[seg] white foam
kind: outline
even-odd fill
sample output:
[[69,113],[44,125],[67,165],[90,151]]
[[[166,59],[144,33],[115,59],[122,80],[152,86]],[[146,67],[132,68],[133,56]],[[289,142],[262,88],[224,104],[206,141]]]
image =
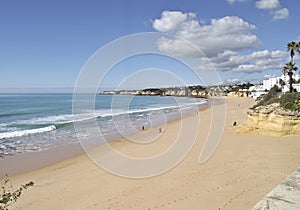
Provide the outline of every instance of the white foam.
[[198,102],[188,103],[183,103],[176,105],[169,105],[171,106],[161,105],[162,106],[157,105],[153,107],[147,107],[143,109],[116,109],[114,108],[110,109],[90,110],[86,110],[86,113],[78,114],[75,115],[71,114],[66,114],[51,116],[34,118],[23,120],[19,120],[7,123],[0,123],[0,126],[3,127],[11,126],[18,127],[18,125],[50,125],[48,124],[58,125],[71,123],[84,121],[93,119],[99,117],[112,117],[127,114],[138,114],[143,115],[141,114],[145,112],[160,111],[168,109],[183,109],[190,106],[197,105],[205,104],[205,101]]
[[50,126],[49,126],[42,128],[32,129],[28,130],[16,131],[10,132],[0,133],[0,139],[5,139],[9,138],[18,137],[34,134],[46,132],[52,131],[56,129],[57,128],[53,125]]

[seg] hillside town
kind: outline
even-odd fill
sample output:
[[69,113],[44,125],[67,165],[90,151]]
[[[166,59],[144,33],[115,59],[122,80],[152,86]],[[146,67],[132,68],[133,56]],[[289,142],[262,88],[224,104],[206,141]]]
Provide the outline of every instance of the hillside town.
[[[149,88],[141,90],[129,90],[107,91],[102,91],[97,94],[104,95],[112,95],[116,94],[123,95],[140,95],[163,96],[186,96],[203,98],[207,98],[215,96],[241,97],[248,97],[257,98],[262,95],[267,93],[269,90],[275,86],[277,86],[279,92],[285,93],[289,91],[289,76],[283,74],[280,76],[271,78],[263,80],[262,84],[256,84],[256,85],[249,83],[230,85],[224,85],[204,86],[196,85],[184,87],[155,88]],[[295,91],[300,92],[300,73],[293,75],[293,87]]]

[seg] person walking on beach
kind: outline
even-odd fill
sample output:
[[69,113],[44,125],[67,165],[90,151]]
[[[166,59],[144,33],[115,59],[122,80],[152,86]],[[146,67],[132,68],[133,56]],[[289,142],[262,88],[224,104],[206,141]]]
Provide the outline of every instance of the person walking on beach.
[[145,127],[143,125],[142,128],[143,132],[145,129]]

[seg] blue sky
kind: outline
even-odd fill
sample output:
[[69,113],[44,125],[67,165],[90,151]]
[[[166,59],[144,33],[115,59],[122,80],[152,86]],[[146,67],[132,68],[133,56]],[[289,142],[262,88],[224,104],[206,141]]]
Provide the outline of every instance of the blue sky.
[[[19,91],[59,91],[72,90],[80,71],[90,56],[101,47],[114,40],[127,35],[144,32],[164,32],[192,42],[206,54],[224,82],[234,82],[259,81],[265,78],[281,73],[281,65],[289,59],[285,49],[287,42],[300,40],[299,17],[300,0],[164,0],[118,0],[56,1],[26,0],[22,1],[12,0],[0,0],[0,92]],[[188,49],[182,49],[179,41],[174,38],[161,39],[158,47],[162,53],[183,57],[196,56]],[[121,74],[116,71],[115,75],[111,75],[106,84],[110,88],[115,87],[120,80],[120,75],[125,75],[131,71],[124,66]],[[207,70],[205,58],[199,58],[201,65],[192,67],[194,71],[201,74]],[[187,83],[194,83],[195,80],[187,78]],[[181,73],[183,78],[185,73]]]

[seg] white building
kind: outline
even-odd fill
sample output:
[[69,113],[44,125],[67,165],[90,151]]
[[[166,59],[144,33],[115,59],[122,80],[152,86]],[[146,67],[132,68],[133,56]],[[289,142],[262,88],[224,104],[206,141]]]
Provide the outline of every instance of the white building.
[[[291,91],[289,89],[289,85],[285,85],[282,90],[283,94],[284,93]],[[297,92],[300,92],[300,84],[293,84],[293,88],[296,89]]]
[[252,86],[249,88],[249,92],[251,92],[250,95],[250,97],[255,98],[255,99],[262,95],[268,93],[264,90],[266,89],[263,89],[263,85],[254,85],[256,86]]
[[[287,75],[281,75],[280,77],[270,78],[266,80],[263,80],[263,89],[268,91],[273,87],[276,85],[279,87],[281,87],[280,80],[283,80],[285,82],[285,86],[284,86],[282,91],[284,92],[288,92],[289,90],[289,76]],[[298,74],[293,74],[293,79],[297,81],[300,79],[300,73],[296,73]],[[293,84],[293,88],[294,88],[298,91],[296,92],[300,92],[300,89],[299,84]]]

